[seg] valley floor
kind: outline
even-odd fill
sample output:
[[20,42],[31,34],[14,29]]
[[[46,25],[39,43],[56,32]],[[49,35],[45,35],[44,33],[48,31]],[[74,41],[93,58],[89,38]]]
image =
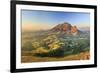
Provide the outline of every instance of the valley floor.
[[90,55],[89,51],[85,52],[81,52],[80,54],[71,55],[59,58],[49,57],[43,57],[29,56],[21,56],[21,62],[24,63],[38,62],[42,62],[55,61],[65,61],[78,60],[89,60],[90,59]]

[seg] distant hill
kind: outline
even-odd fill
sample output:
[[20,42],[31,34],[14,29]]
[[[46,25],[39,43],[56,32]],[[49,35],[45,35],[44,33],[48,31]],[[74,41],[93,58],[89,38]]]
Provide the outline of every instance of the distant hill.
[[80,30],[76,27],[78,26],[73,26],[70,24],[66,22],[64,22],[64,23],[56,25],[56,26],[51,29],[51,31],[55,32],[59,32],[67,34],[76,35],[80,34]]

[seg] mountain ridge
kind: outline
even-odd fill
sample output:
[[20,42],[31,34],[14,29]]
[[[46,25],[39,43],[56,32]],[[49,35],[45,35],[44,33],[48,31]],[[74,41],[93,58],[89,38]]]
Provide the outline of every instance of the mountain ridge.
[[73,35],[77,35],[80,34],[80,30],[76,27],[78,26],[73,26],[70,24],[66,22],[64,22],[64,23],[56,25],[56,26],[51,29],[52,32],[59,32],[69,34]]

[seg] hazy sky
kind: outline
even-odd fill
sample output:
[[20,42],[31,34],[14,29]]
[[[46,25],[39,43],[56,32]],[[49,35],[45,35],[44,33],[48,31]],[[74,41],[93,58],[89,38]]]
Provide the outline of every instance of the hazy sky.
[[67,22],[73,25],[80,26],[78,27],[83,26],[89,26],[90,24],[90,14],[88,13],[84,13],[80,12],[82,13],[78,12],[62,12],[48,11],[43,11],[29,10],[23,10],[21,11],[22,17],[22,28],[25,29],[31,29],[29,30],[33,29],[36,30],[37,29],[38,30],[51,28],[56,25],[62,23]]

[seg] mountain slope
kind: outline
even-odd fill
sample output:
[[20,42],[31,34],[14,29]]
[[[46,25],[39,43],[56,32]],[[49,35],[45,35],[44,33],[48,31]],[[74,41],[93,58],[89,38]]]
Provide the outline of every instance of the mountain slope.
[[73,26],[70,24],[66,22],[65,23],[59,24],[52,28],[51,31],[55,32],[59,32],[69,34],[74,35],[78,35],[80,32],[77,27],[78,26]]

